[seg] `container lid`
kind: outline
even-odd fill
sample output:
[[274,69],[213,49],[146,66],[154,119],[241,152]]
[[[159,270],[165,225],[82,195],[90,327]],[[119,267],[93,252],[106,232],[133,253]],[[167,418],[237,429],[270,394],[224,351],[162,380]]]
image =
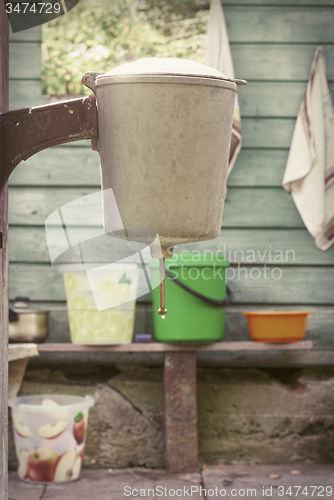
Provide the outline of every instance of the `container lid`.
[[177,80],[177,77],[181,77],[183,82],[185,77],[190,77],[188,83],[198,83],[194,78],[201,78],[205,80],[201,83],[213,84],[212,80],[215,80],[215,85],[224,86],[236,90],[235,84],[247,84],[245,80],[230,78],[214,68],[187,59],[173,58],[145,58],[132,62],[123,64],[113,69],[106,73],[86,72],[82,78],[82,82],[88,87],[95,91],[96,86],[112,83],[131,82],[141,81],[147,79],[160,81],[167,77],[173,79],[174,84]]
[[17,307],[24,308],[28,308],[30,303],[30,301],[29,297],[21,296],[17,296],[15,299],[14,306]]
[[[31,308],[30,304],[30,300],[29,297],[17,296],[19,297],[16,297],[14,302],[14,306],[11,310],[15,313],[24,314],[48,314],[50,310],[44,309],[39,309]],[[13,321],[17,321],[17,319],[13,320]]]
[[[15,307],[11,310],[15,313],[17,313],[21,315],[24,314],[44,315],[48,315],[50,311],[45,309],[31,309],[29,308],[25,309],[17,307]],[[12,323],[14,321],[13,319]]]
[[[208,251],[204,253],[194,252],[183,252],[179,254],[174,253],[173,257],[165,260],[165,266],[167,270],[173,267],[229,267],[229,262],[225,259],[223,255]],[[159,266],[159,259],[153,259],[148,266],[151,268],[155,268]]]
[[104,74],[97,77],[97,80],[106,76],[150,75],[163,75],[186,76],[191,76],[213,78],[230,81],[240,84],[246,84],[246,80],[241,80],[228,77],[219,71],[209,66],[198,63],[188,59],[174,58],[145,58],[132,62],[123,64],[115,68]]
[[63,263],[60,265],[55,266],[60,273],[74,273],[90,271],[92,270],[100,272],[113,271],[136,271],[138,268],[138,264],[130,262],[102,263],[98,263],[90,262],[85,264],[79,263]]
[[18,407],[24,411],[29,411],[33,413],[50,413],[50,411],[55,411],[55,406],[57,410],[57,414],[62,411],[74,410],[84,408],[91,408],[95,403],[95,399],[92,395],[87,395],[84,397],[72,395],[60,394],[37,394],[39,395],[23,396],[9,400],[8,406],[14,409]]

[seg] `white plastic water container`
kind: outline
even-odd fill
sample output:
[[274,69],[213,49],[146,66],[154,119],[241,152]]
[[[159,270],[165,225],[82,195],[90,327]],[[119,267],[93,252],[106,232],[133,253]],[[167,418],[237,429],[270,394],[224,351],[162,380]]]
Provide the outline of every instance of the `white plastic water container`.
[[85,445],[89,408],[93,406],[95,401],[91,395],[83,397],[68,395],[37,395],[15,398],[9,402],[12,414],[14,438],[18,465],[18,474],[21,479],[31,482],[46,483],[54,482],[58,483],[72,481],[79,479],[80,475]]

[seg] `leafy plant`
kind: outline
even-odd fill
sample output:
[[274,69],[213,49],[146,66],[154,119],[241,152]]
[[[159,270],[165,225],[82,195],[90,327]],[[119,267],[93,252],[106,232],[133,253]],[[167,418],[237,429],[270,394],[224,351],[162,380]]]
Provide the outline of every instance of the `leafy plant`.
[[80,94],[92,92],[81,84],[81,78],[84,72],[89,70],[103,72],[108,71],[121,64],[146,57],[171,57],[190,58],[199,62],[204,62],[205,48],[205,37],[208,13],[208,0],[101,0],[97,3],[90,0],[81,0],[69,13],[43,25],[42,38],[42,85],[43,93],[51,95],[58,94]]

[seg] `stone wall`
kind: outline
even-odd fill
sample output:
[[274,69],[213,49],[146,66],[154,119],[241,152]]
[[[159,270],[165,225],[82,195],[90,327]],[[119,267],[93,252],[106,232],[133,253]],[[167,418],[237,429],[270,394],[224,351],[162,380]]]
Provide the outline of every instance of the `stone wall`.
[[[199,458],[201,463],[304,463],[331,462],[334,457],[334,369],[242,369],[198,368],[198,400]],[[104,366],[93,364],[61,365],[55,368],[30,366],[27,372],[19,395],[57,393],[83,395],[90,394],[96,398],[96,404],[90,411],[84,466],[90,468],[100,467],[117,468],[136,466],[164,468],[164,413],[163,372],[161,367],[146,367],[135,365]],[[11,470],[17,466],[12,435],[10,431],[10,446],[9,463]]]

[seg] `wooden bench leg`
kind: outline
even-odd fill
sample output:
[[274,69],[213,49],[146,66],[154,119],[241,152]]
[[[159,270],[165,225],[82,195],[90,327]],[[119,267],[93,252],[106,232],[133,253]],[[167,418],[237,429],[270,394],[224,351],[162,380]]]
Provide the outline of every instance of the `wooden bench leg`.
[[165,431],[166,453],[166,470],[169,472],[193,472],[198,470],[198,444],[197,421],[197,398],[196,363],[196,352],[166,352],[164,355],[164,379],[165,401]]

